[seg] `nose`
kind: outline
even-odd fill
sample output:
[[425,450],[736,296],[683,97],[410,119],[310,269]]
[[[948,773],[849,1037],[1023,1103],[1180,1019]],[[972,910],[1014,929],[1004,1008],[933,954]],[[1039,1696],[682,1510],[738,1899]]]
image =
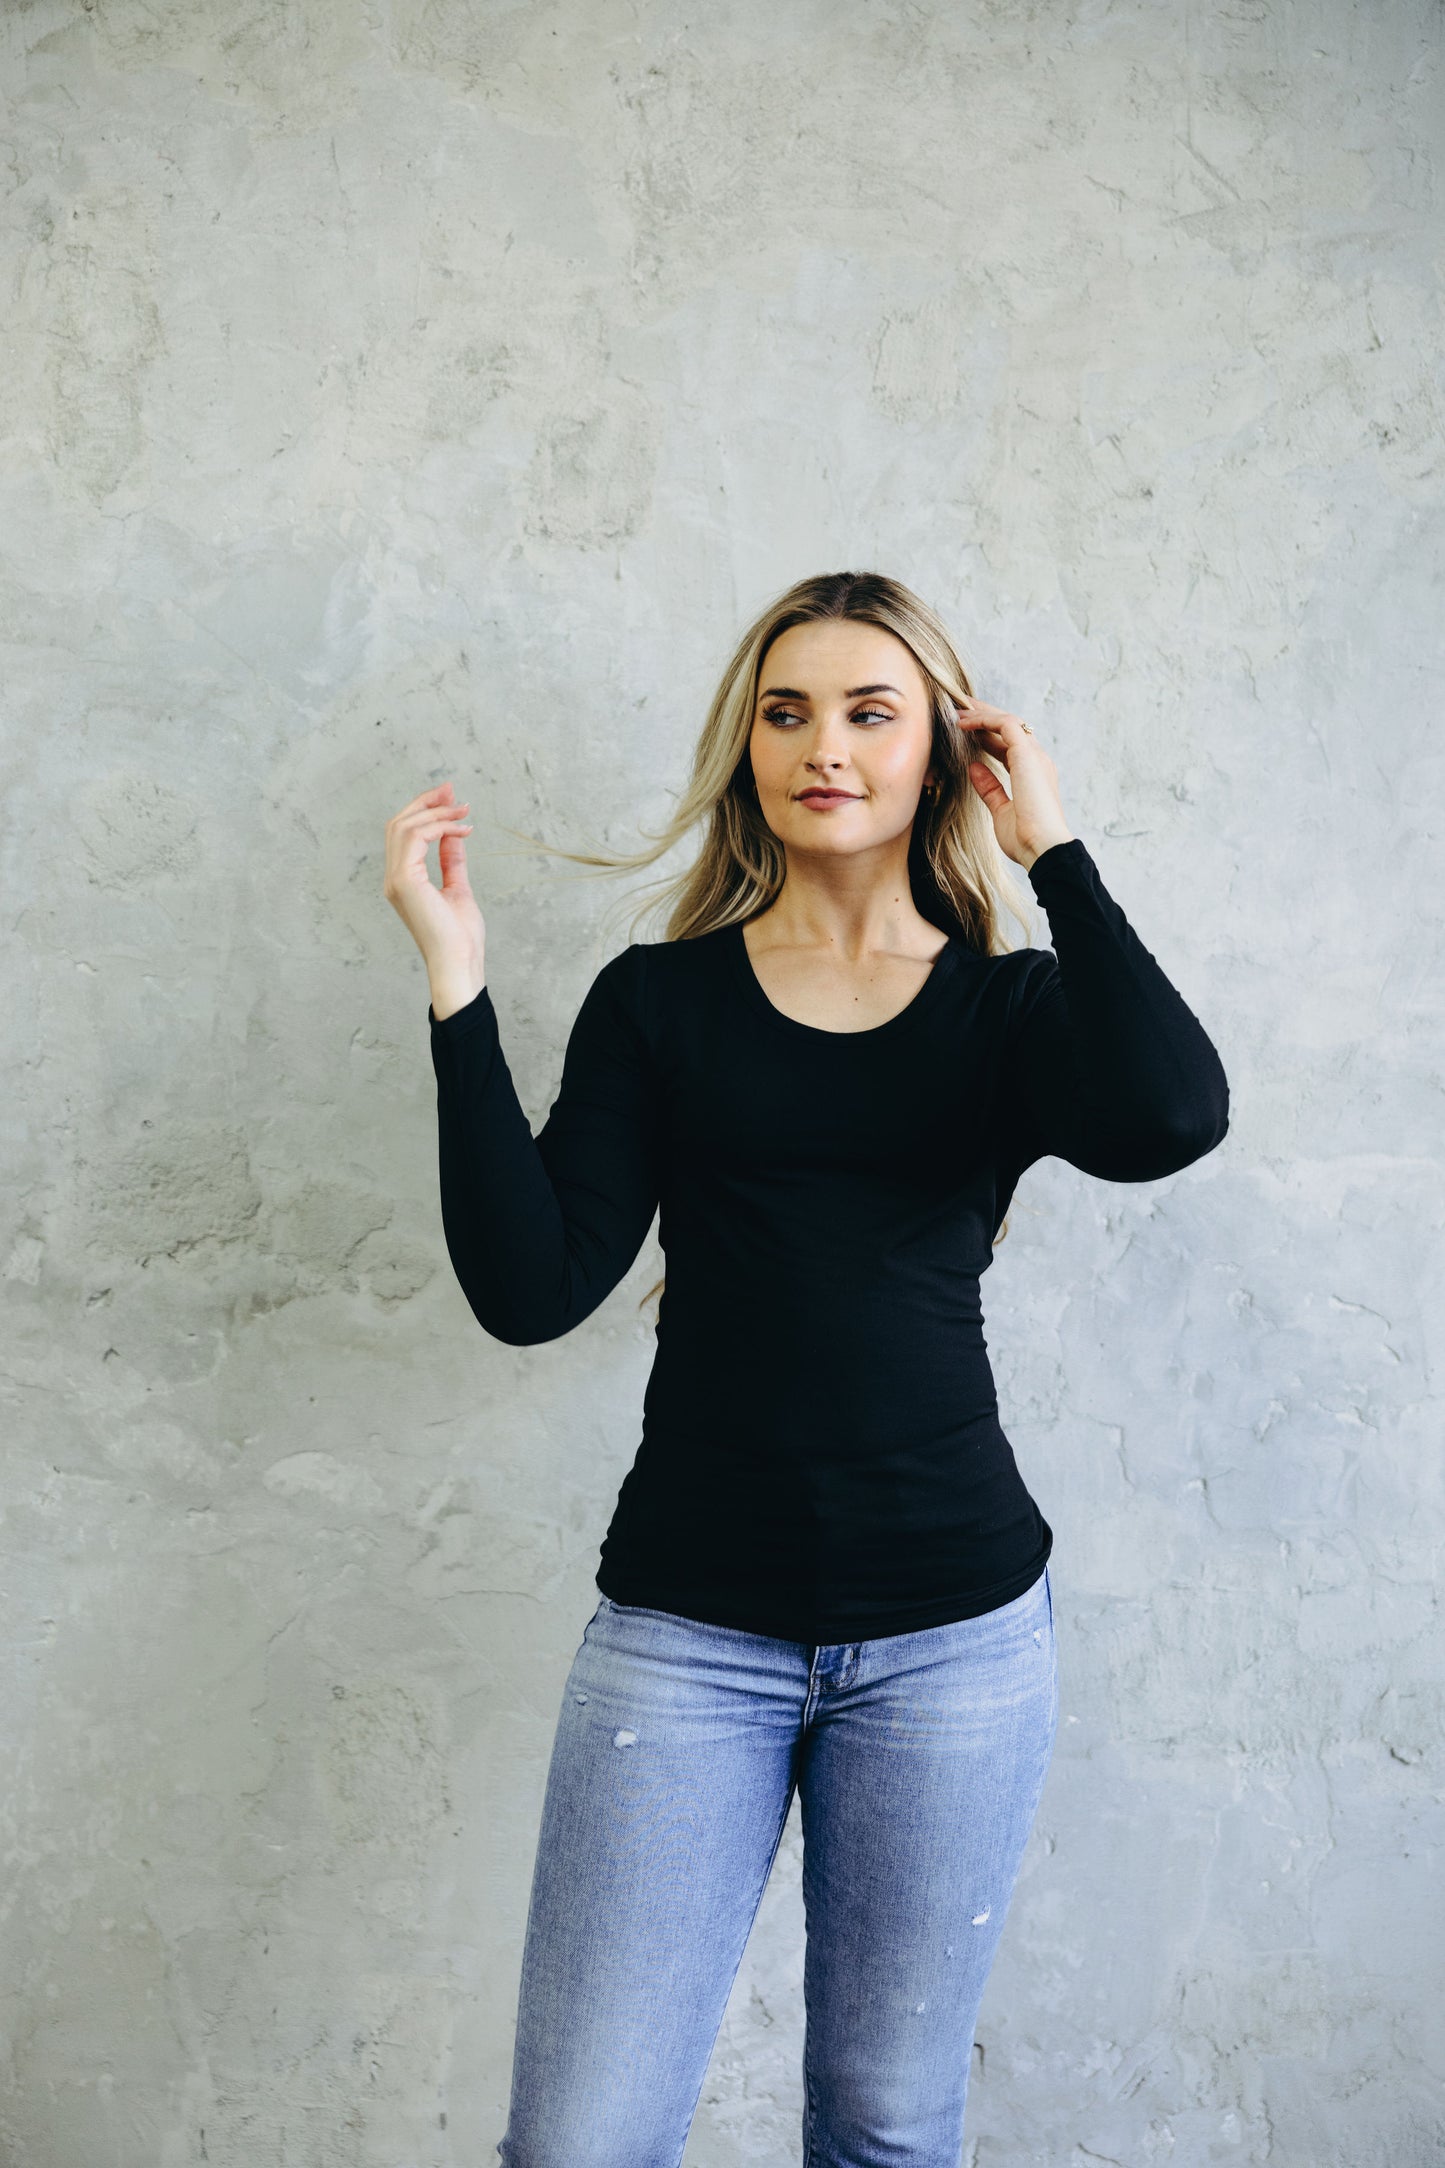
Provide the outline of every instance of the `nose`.
[[811,781],[829,783],[848,766],[849,750],[846,740],[846,720],[841,717],[820,713],[814,719],[805,745],[800,748],[804,767]]
[[813,747],[805,756],[805,765],[810,768],[836,770],[843,764],[843,756],[841,751],[832,749],[825,743]]

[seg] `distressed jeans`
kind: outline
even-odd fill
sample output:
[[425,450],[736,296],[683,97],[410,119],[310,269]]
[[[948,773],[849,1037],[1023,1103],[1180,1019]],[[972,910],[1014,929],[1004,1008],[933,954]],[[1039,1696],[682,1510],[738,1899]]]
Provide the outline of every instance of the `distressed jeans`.
[[958,2168],[977,2014],[1049,1765],[1059,1713],[1051,1585],[1047,1569],[1024,1595],[986,1614],[931,1628],[850,1643],[810,1646],[601,1599],[571,1663],[551,1754],[526,1927],[508,2126],[496,2149],[506,2168],[679,2168],[727,2001],[797,1788],[800,1797],[805,1921],[802,2164],[818,2168]]

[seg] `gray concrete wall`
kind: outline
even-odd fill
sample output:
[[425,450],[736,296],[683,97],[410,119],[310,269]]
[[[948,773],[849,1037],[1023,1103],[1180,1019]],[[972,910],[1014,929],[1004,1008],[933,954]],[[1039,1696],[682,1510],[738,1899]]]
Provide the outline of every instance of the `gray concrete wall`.
[[[4,1124],[4,1733],[0,2160],[27,2168],[486,2168],[501,2130],[528,1879],[559,1687],[594,1598],[596,1548],[636,1441],[658,1252],[568,1341],[511,1351],[474,1327],[441,1242],[422,966],[380,890],[383,823],[430,780],[472,799],[491,979],[519,1089],[540,1124],[584,987],[627,934],[625,894],[513,849],[507,825],[628,847],[671,803],[719,668],[746,614],[803,572],[880,566],[914,583],[954,625],[985,696],[1029,715],[1056,755],[1069,814],[1142,934],[1218,1038],[1235,1094],[1226,1146],[1170,1182],[1111,1188],[1050,1162],[1028,1175],[985,1296],[1007,1428],[1055,1535],[1063,1711],[1056,1759],[980,2024],[968,2163],[1408,2168],[1441,2158],[1439,1460],[1440,926],[1425,847],[1441,820],[1440,12],[1428,0],[764,5],[428,0],[12,0],[3,17]],[[795,1817],[739,1976],[686,2158],[689,2168],[798,2160],[802,1926]]]

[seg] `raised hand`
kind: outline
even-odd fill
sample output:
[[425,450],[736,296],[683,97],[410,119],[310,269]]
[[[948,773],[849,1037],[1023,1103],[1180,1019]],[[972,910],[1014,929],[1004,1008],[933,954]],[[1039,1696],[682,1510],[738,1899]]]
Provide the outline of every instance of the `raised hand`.
[[958,703],[957,719],[961,729],[976,736],[989,756],[1002,760],[1008,773],[1008,790],[982,759],[968,762],[968,777],[991,815],[997,840],[1007,856],[1026,870],[1043,851],[1060,842],[1074,840],[1061,805],[1055,763],[1038,742],[1031,725],[1015,715],[971,697]]
[[[485,924],[468,879],[463,838],[473,825],[462,817],[470,807],[453,803],[453,784],[449,781],[417,796],[387,823],[383,893],[409,928],[426,962],[431,986],[433,1012],[438,1021],[472,1001],[485,983]],[[437,841],[441,875],[440,888],[432,881],[427,861],[431,841]]]

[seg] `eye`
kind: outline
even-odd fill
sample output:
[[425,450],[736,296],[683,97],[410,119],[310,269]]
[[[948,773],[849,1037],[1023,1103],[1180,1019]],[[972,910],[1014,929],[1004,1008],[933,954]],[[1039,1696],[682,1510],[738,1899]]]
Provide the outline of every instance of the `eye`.
[[[780,724],[786,721],[795,721],[799,719],[794,712],[779,706],[763,710],[764,719],[770,723]],[[856,711],[851,719],[856,722],[870,716],[877,717],[880,722],[887,722],[894,719],[891,712],[880,708],[871,707]]]

